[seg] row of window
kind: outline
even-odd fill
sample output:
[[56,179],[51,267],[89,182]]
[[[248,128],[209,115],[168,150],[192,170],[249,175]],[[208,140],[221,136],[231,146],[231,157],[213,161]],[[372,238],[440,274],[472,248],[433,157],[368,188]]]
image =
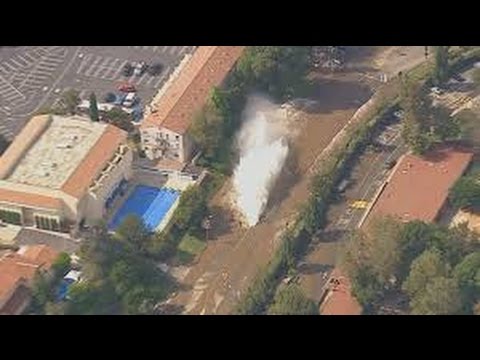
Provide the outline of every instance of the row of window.
[[20,212],[13,211],[0,209],[0,219],[4,222],[17,225],[21,225],[22,223],[22,216]]
[[36,215],[35,216],[35,224],[37,228],[45,230],[56,231],[60,231],[61,227],[61,225],[57,219]]

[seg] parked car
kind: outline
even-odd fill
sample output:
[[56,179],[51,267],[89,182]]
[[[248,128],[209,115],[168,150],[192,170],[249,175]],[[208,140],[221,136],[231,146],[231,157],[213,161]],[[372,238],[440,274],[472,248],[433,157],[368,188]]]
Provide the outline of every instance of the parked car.
[[156,76],[160,74],[163,70],[163,64],[159,63],[156,63],[148,67],[148,73],[152,76]]
[[115,102],[116,98],[116,97],[115,93],[111,92],[110,92],[105,95],[104,100],[107,103],[111,103]]
[[436,95],[442,95],[444,92],[444,90],[443,90],[438,87],[432,87],[431,90],[432,93]]
[[143,60],[142,62],[136,63],[134,67],[134,75],[136,76],[140,76],[144,74],[144,73],[147,69],[147,65]]
[[403,118],[405,114],[403,110],[397,110],[399,111],[395,111],[394,116],[399,119],[402,119]]
[[128,93],[132,92],[136,92],[136,89],[134,85],[129,83],[124,83],[120,85],[119,84],[118,90],[122,92]]
[[123,106],[127,108],[131,108],[136,103],[137,97],[136,99],[136,94],[133,92],[129,92],[131,93],[128,93],[123,102]]
[[122,72],[125,77],[131,77],[134,71],[134,67],[129,63],[127,63],[124,67],[122,71]]
[[452,80],[453,79],[458,82],[462,83],[466,81],[467,80],[460,75],[458,74],[453,74],[452,76]]

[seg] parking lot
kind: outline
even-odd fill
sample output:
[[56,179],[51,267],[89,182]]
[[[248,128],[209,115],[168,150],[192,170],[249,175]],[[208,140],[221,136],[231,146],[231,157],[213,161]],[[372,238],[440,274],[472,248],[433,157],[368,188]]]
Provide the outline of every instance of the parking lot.
[[[114,91],[121,82],[128,81],[136,87],[143,105],[147,104],[186,54],[190,53],[194,50],[195,46],[127,46],[105,47],[93,46],[89,47],[73,46],[38,46],[34,47],[8,47],[0,48],[0,133],[10,139],[19,132],[31,115],[43,107],[50,106],[58,100],[64,91],[73,88],[78,90],[82,99],[86,99],[91,92],[95,92],[100,102],[108,92]],[[161,63],[164,67],[158,75],[153,76],[146,72],[139,76],[124,77],[122,69],[126,64],[143,61],[147,64]]]

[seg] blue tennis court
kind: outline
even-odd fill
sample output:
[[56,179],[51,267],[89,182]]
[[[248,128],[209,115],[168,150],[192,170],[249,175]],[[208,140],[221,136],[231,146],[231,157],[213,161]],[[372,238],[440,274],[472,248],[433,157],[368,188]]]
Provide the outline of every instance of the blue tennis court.
[[163,219],[179,196],[179,192],[175,190],[167,188],[158,188],[140,185],[136,187],[129,197],[118,211],[110,222],[108,227],[112,232],[117,228],[128,215],[135,215],[142,219],[146,227],[151,231],[155,230]]

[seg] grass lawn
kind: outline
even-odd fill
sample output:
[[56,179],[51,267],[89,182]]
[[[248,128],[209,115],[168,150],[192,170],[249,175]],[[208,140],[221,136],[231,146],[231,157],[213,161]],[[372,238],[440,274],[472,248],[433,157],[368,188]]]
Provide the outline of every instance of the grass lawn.
[[177,248],[177,252],[176,257],[181,264],[185,264],[190,262],[206,248],[206,243],[189,234],[186,234],[180,243]]

